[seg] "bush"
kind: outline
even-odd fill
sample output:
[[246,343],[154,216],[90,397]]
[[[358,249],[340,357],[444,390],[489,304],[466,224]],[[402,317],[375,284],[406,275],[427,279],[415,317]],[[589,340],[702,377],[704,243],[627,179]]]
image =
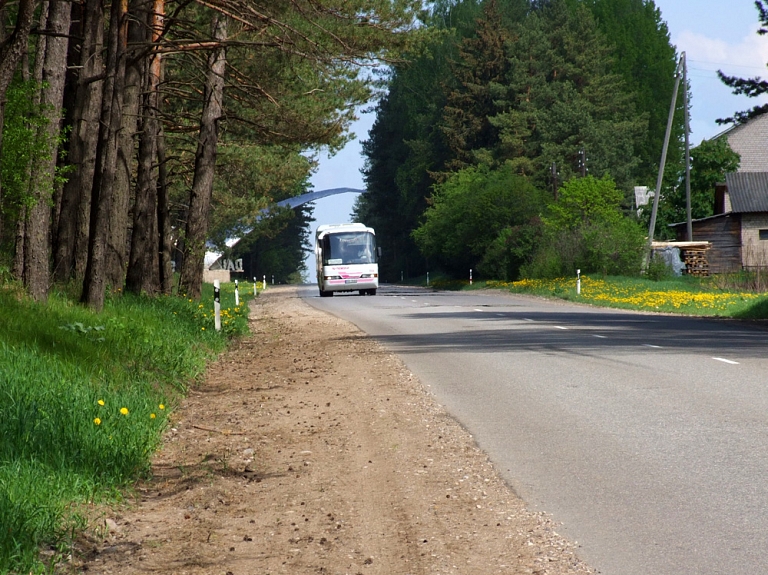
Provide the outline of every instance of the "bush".
[[548,215],[544,219],[544,229],[541,241],[532,259],[522,270],[523,276],[533,278],[551,278],[574,275],[579,268],[584,273],[598,273],[604,275],[639,275],[645,243],[644,231],[637,222],[621,213],[620,205],[622,196],[610,178],[596,179],[589,176],[567,182],[560,191],[558,200],[552,205]]

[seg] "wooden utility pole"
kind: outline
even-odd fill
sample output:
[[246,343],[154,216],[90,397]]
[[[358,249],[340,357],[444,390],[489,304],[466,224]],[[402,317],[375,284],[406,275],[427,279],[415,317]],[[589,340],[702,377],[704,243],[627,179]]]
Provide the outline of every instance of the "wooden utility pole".
[[649,227],[648,239],[649,245],[653,241],[659,201],[668,147],[677,99],[681,76],[681,70],[684,64],[685,53],[683,53],[676,69],[675,74],[675,83],[671,102],[660,164],[654,196],[651,219]]
[[693,241],[691,201],[690,172],[691,165],[690,156],[690,136],[688,86],[686,54],[683,51],[681,58],[683,69],[684,105],[685,145],[685,180],[686,202],[687,232],[687,241]]

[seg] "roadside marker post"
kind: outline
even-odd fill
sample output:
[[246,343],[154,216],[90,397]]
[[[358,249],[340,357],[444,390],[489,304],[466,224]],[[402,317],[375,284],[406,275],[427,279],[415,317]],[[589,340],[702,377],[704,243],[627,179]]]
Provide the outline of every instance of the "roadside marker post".
[[473,272],[471,268],[470,267],[469,274],[469,285],[471,286],[473,283]]
[[220,312],[221,308],[220,303],[220,280],[214,280],[214,300],[215,322],[215,327],[216,331],[221,331],[221,321]]
[[263,290],[266,290],[267,284],[266,279],[266,275],[263,275]]
[[429,272],[427,272],[426,275],[426,285],[429,286]]
[[257,278],[255,277],[253,277],[253,283],[254,297],[258,296],[257,283]]
[[580,269],[577,269],[577,276],[576,291],[577,295],[580,295],[581,291]]
[[234,292],[235,300],[235,307],[239,306],[239,293],[238,280],[235,280],[235,288]]

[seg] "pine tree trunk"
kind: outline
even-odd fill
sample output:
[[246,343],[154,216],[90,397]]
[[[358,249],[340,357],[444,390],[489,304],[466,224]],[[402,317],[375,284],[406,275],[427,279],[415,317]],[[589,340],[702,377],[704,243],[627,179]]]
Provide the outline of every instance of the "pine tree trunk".
[[[226,55],[224,47],[212,51],[208,59],[209,69],[207,76],[198,144],[195,160],[195,167],[185,230],[185,250],[180,279],[180,292],[191,298],[198,299],[201,295],[203,266],[208,227],[209,214],[213,188],[218,140],[218,123],[222,114],[223,92]],[[222,41],[226,39],[227,28],[225,16],[217,14],[212,26],[214,39]]]
[[75,86],[74,107],[72,111],[72,128],[70,133],[67,160],[74,168],[64,186],[57,227],[54,256],[54,279],[64,283],[74,277],[82,280],[87,258],[91,194],[99,129],[99,119],[103,86],[102,82],[92,79],[103,72],[102,50],[103,46],[104,14],[101,0],[86,0],[84,5],[83,24],[83,39],[80,49],[79,69]]
[[[27,53],[29,35],[33,23],[35,10],[37,6],[36,0],[20,0],[18,7],[16,27],[7,41],[0,46],[0,155],[2,155],[2,130],[4,123],[4,109],[7,91],[19,63],[24,60]],[[15,250],[12,274],[16,277],[22,279],[24,270],[24,234],[26,215],[26,208],[20,211],[15,234]]]
[[156,84],[151,77],[153,72],[148,71],[140,133],[138,170],[129,266],[126,281],[126,290],[137,294],[143,292],[153,295],[159,290],[157,256],[158,251],[157,206],[157,178],[155,174],[155,165],[157,153],[158,122],[156,116]]
[[137,167],[136,152],[136,137],[142,97],[142,83],[145,75],[146,59],[136,57],[137,52],[143,49],[149,39],[148,31],[149,17],[152,6],[152,0],[129,0],[128,46],[139,46],[138,50],[133,50],[126,67],[122,121],[122,128],[118,135],[119,140],[118,157],[109,232],[106,268],[106,283],[114,290],[122,288],[126,278],[126,265],[128,261],[129,215],[132,180]]
[[97,149],[95,172],[93,180],[88,257],[84,279],[82,301],[97,311],[103,309],[106,285],[105,265],[108,234],[112,204],[112,192],[114,184],[118,153],[118,132],[122,124],[123,91],[127,37],[127,0],[114,0],[110,12],[110,24],[99,137]]
[[50,243],[49,239],[51,208],[50,204],[54,187],[55,175],[58,153],[58,138],[61,128],[62,107],[67,64],[68,36],[71,18],[71,3],[63,0],[51,0],[46,29],[49,34],[45,43],[44,54],[38,54],[42,59],[42,86],[41,97],[42,113],[47,117],[47,123],[38,134],[38,138],[44,143],[48,152],[44,161],[32,166],[31,189],[35,204],[30,208],[25,234],[24,267],[24,282],[31,296],[37,301],[46,301],[50,282]]
[[160,259],[159,263],[160,283],[162,293],[171,295],[173,286],[173,273],[172,254],[173,246],[171,234],[172,230],[170,215],[167,181],[165,142],[161,127],[157,145],[159,169],[158,180],[158,216],[159,246]]

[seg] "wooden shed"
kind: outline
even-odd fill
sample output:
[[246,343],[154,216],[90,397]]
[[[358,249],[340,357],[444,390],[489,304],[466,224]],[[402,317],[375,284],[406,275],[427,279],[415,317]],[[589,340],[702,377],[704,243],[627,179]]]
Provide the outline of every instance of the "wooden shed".
[[[710,241],[711,247],[708,253],[710,273],[724,273],[747,269],[764,268],[768,267],[768,172],[740,172],[726,175],[726,182],[717,186],[715,198],[715,216],[692,221],[693,241]],[[678,240],[686,239],[686,222],[671,225],[675,230]]]

